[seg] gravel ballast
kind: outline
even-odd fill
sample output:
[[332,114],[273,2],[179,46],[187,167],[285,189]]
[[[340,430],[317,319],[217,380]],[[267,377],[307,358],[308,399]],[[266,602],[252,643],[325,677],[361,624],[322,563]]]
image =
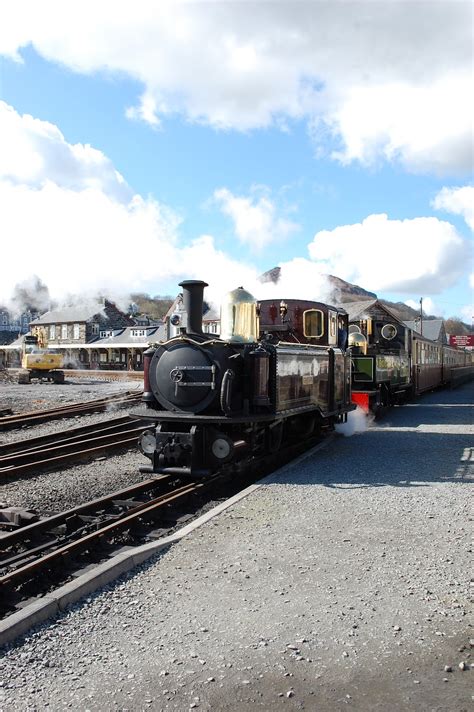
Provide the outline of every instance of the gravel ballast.
[[[33,509],[45,516],[67,509],[143,480],[138,468],[145,460],[136,448],[120,454],[115,454],[111,457],[100,456],[92,461],[53,472],[45,472],[10,482],[0,482],[0,503],[5,506]],[[34,382],[28,385],[19,385],[0,381],[0,405],[9,403],[15,412],[38,410],[95,399],[141,389],[136,381],[110,382],[99,380],[78,378],[69,380],[64,384]],[[111,418],[127,415],[132,405],[120,406],[111,404],[105,412],[50,421],[30,427],[0,432],[0,453],[3,444],[40,436],[48,435],[82,426],[103,422]]]
[[467,385],[457,390],[435,393],[410,406],[393,410],[383,422],[352,438],[338,437],[315,455],[278,476],[146,565],[72,607],[69,611],[4,650],[0,688],[0,710],[189,710],[272,710],[277,709],[332,710],[408,710],[467,711],[471,705],[472,673],[470,603],[472,443],[472,389]]
[[[66,377],[66,381],[62,384],[57,384],[35,380],[28,384],[21,385],[12,381],[12,375],[3,371],[4,377],[0,379],[0,408],[12,408],[14,414],[63,406],[79,402],[88,401],[130,391],[143,391],[143,385],[141,381],[132,380],[128,381],[110,381],[85,377],[77,378]],[[0,433],[2,439],[5,433]]]

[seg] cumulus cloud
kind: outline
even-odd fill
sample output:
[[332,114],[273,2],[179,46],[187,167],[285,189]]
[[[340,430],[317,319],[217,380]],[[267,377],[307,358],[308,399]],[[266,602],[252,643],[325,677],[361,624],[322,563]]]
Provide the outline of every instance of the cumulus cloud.
[[469,324],[473,324],[474,322],[474,304],[470,304],[461,308],[461,316],[464,321]]
[[[138,291],[160,292],[163,282],[175,281],[195,277],[205,279],[211,285],[208,297],[218,302],[225,292],[241,283],[257,294],[264,289],[259,281],[257,269],[249,264],[238,262],[216,247],[212,236],[203,235],[183,245],[179,238],[180,216],[159,201],[134,194],[106,156],[92,147],[69,144],[56,126],[29,116],[21,116],[10,106],[0,102],[0,205],[0,233],[2,237],[2,266],[0,284],[0,300],[6,302],[16,293],[18,282],[24,285],[47,283],[52,300],[64,301],[74,294],[80,294],[83,299],[100,291],[116,298]],[[250,208],[267,216],[268,220],[258,234],[275,229],[281,234],[291,227],[276,217],[273,203],[262,199]],[[286,280],[298,279],[291,266]],[[278,287],[265,286],[266,293],[277,292]],[[237,224],[241,234],[246,235],[241,219]],[[250,219],[248,230],[259,225]],[[35,256],[25,262],[24,255]],[[230,193],[220,198],[230,198]],[[33,286],[30,291],[40,291]]]
[[142,97],[136,106],[128,107],[128,115],[157,127],[168,117],[178,113],[188,120],[221,129],[245,130],[288,125],[288,120],[307,120],[314,138],[325,145],[329,136],[337,145],[332,154],[338,161],[371,163],[381,159],[399,162],[409,170],[447,172],[470,170],[471,140],[469,132],[472,40],[471,33],[472,9],[468,0],[423,3],[321,0],[316,3],[275,1],[253,2],[190,3],[108,0],[97,3],[87,0],[74,5],[57,0],[16,0],[0,16],[0,52],[21,62],[21,50],[30,42],[42,56],[78,72],[125,73],[142,84]]
[[397,82],[380,85],[353,87],[348,91],[338,107],[328,119],[336,134],[340,134],[343,140],[343,150],[333,152],[333,157],[346,164],[356,160],[365,165],[371,165],[380,158],[400,162],[406,168],[415,172],[429,171],[439,175],[448,172],[455,166],[459,170],[468,172],[473,164],[472,135],[472,102],[468,87],[472,79],[472,72],[456,76],[449,74],[427,86]]
[[77,190],[98,188],[112,198],[125,202],[132,198],[133,193],[121,175],[117,172],[112,163],[102,152],[86,144],[68,144],[58,127],[48,122],[37,119],[27,114],[21,115],[5,102],[0,101],[0,179],[7,179],[15,184],[39,188],[47,181],[51,181],[71,190]]
[[[0,288],[0,301],[9,300],[17,283],[28,278],[28,272],[38,276],[49,288],[51,299],[60,300],[71,294],[93,294],[126,295],[134,291],[158,292],[171,281],[177,283],[183,278],[201,278],[210,283],[209,298],[218,303],[225,292],[241,284],[260,298],[304,298],[326,301],[330,290],[325,274],[330,273],[373,289],[419,292],[426,295],[435,294],[451,284],[464,270],[466,245],[451,224],[434,218],[420,218],[405,221],[389,220],[386,215],[372,215],[359,224],[318,232],[309,246],[310,258],[297,257],[281,264],[279,284],[261,283],[255,265],[237,261],[217,248],[212,235],[201,235],[183,244],[179,232],[181,216],[155,199],[134,194],[106,156],[92,148],[68,144],[57,127],[31,117],[21,117],[10,107],[3,104],[0,108],[0,134],[4,147],[14,144],[21,147],[22,159],[16,163],[9,158],[2,166],[0,177],[0,233],[3,237]],[[241,239],[248,240],[258,237],[260,244],[292,231],[296,226],[278,216],[276,206],[268,196],[237,197],[222,187],[214,198],[229,214]],[[27,262],[22,258],[26,255],[35,257]]]
[[[423,305],[423,313],[426,315],[436,315],[440,313],[440,312],[434,301],[428,297],[424,297],[422,307]],[[406,305],[419,312],[420,308],[420,302],[410,299],[404,302]]]
[[464,273],[468,247],[450,223],[430,217],[423,217],[407,220],[390,220],[386,214],[370,215],[362,223],[341,226],[330,231],[326,230],[318,232],[309,246],[309,252],[312,259],[325,266],[325,271],[357,284],[363,285],[373,290],[435,294],[452,285]]
[[471,230],[474,230],[474,186],[466,186],[462,187],[445,187],[439,192],[431,203],[434,208],[438,210],[444,210],[448,212],[462,216]]
[[235,232],[241,243],[249,246],[251,250],[258,251],[271,243],[286,239],[291,234],[297,231],[300,227],[295,223],[282,217],[277,216],[275,203],[266,195],[254,197],[235,196],[232,192],[225,188],[220,188],[214,192],[214,199],[221,208],[222,212],[233,220]]

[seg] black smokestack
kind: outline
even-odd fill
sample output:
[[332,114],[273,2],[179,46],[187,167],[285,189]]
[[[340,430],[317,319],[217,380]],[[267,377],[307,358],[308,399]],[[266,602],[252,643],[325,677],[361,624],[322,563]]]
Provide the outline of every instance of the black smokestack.
[[206,282],[198,280],[185,280],[178,285],[183,288],[183,306],[188,316],[187,329],[187,333],[201,335],[202,333],[203,301],[203,294],[204,288],[208,286]]

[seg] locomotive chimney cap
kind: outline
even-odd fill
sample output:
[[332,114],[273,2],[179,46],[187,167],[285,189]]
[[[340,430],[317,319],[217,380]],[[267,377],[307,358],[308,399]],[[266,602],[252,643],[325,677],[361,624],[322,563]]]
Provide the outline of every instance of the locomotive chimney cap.
[[179,286],[183,287],[194,286],[192,285],[205,287],[210,286],[205,281],[199,280],[184,280],[178,284],[180,285]]

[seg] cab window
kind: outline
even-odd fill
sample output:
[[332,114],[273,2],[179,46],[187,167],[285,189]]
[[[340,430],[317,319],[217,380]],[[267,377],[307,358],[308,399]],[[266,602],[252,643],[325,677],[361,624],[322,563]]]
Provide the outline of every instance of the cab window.
[[305,337],[310,338],[320,338],[324,332],[324,316],[322,310],[312,309],[304,311],[303,320],[303,332]]

